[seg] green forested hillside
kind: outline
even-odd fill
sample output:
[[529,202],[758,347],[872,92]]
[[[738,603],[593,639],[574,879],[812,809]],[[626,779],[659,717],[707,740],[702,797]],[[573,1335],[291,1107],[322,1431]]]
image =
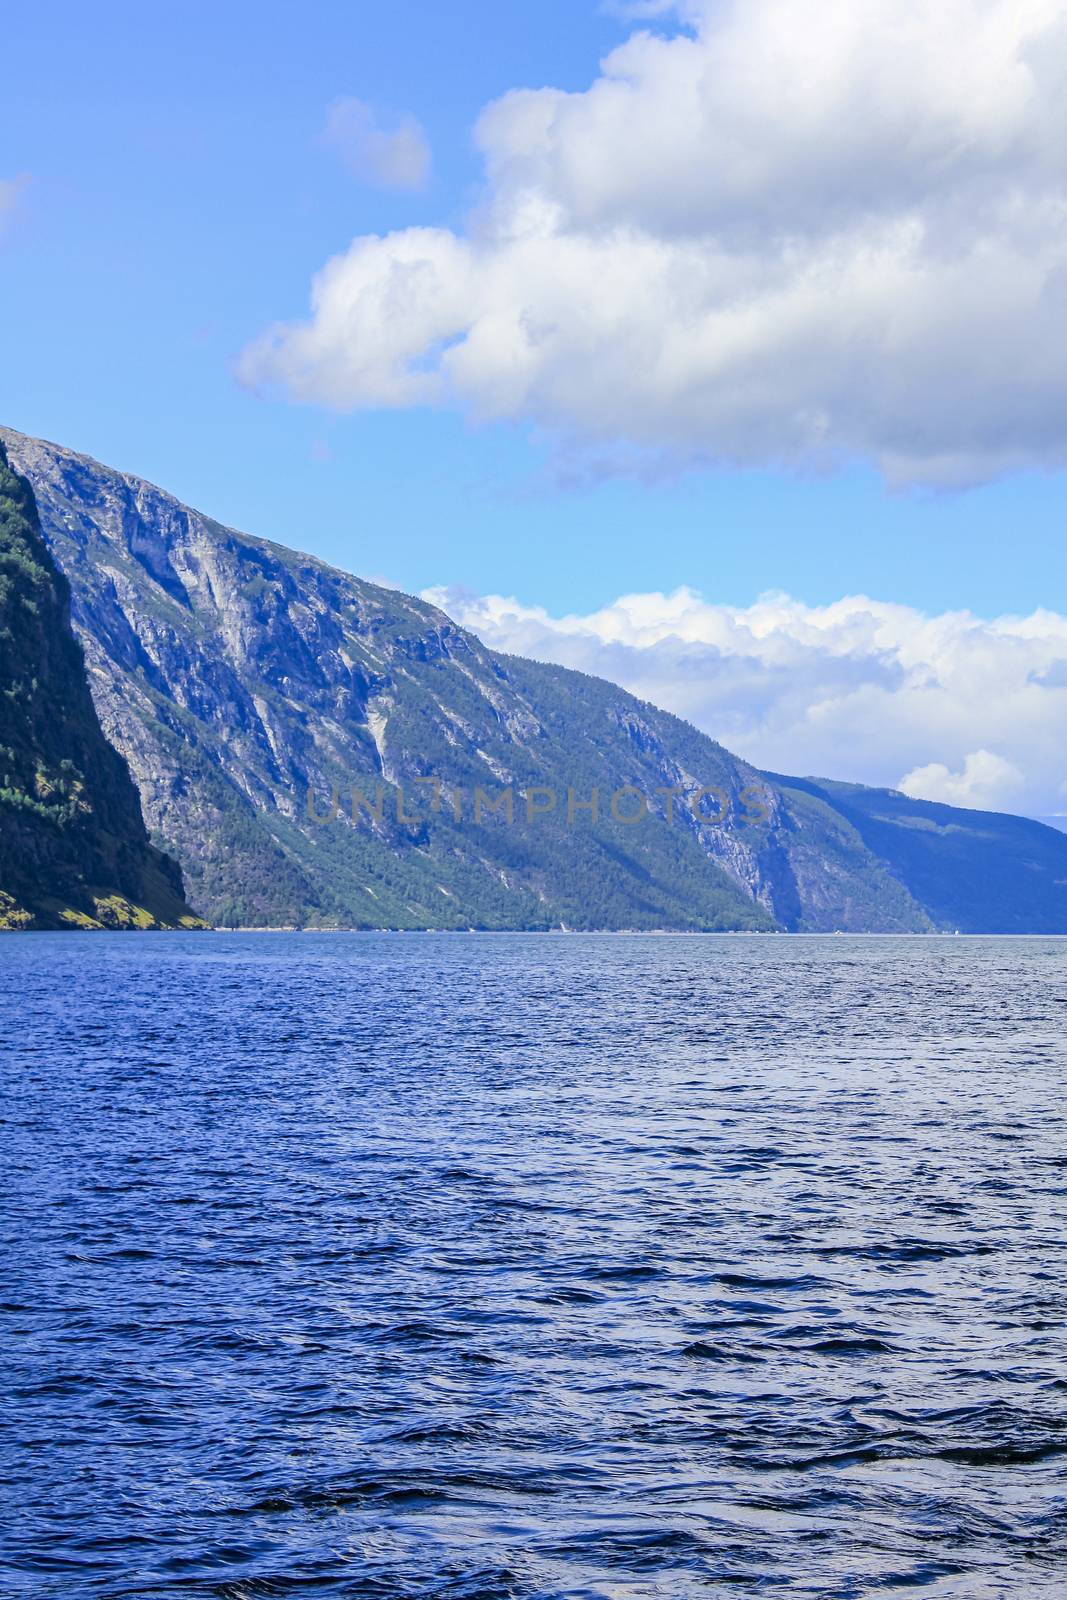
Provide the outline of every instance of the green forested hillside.
[[[604,681],[558,667],[495,653],[424,601],[350,576],[308,556],[225,528],[151,485],[61,448],[0,429],[36,494],[46,539],[72,586],[74,623],[88,655],[95,701],[106,733],[129,761],[153,837],[180,859],[193,905],[222,925],[423,928],[630,928],[912,932],[1030,927],[1067,932],[1067,835],[1009,818],[994,826],[972,813],[922,807],[878,791],[759,773],[690,725]],[[621,790],[646,808],[639,826],[611,814],[611,795]],[[528,818],[526,800],[538,790],[552,793],[555,805]],[[568,814],[568,794],[587,802],[596,789],[601,810]]]
[[911,798],[901,793],[827,780],[800,780],[767,774],[775,783],[815,797],[833,808],[853,826],[866,845],[888,864],[894,875],[927,910],[935,927],[948,931],[1018,934],[1067,932],[1067,835],[1040,822],[1005,814],[967,810]]
[[57,569],[41,535],[31,487],[12,470],[0,441],[0,928],[146,927],[192,923],[177,864],[149,844],[135,789],[123,760],[104,740],[87,683],[83,655],[70,629],[68,585]]

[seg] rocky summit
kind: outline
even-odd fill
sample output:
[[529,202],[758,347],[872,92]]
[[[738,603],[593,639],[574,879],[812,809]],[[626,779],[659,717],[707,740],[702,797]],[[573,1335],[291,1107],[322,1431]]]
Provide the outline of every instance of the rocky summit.
[[686,723],[603,681],[561,668],[496,653],[422,600],[360,580],[312,558],[222,526],[149,484],[58,446],[0,429],[12,460],[33,486],[45,539],[72,588],[74,625],[85,650],[93,699],[106,734],[130,765],[153,838],[178,858],[197,911],[221,925],[412,928],[1067,932],[1067,836],[1035,822],[917,802],[892,792],[759,772]]

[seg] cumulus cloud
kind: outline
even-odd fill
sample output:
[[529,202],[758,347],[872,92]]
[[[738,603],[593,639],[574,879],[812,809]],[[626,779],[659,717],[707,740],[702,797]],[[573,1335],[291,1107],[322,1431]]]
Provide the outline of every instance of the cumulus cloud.
[[905,794],[958,806],[975,808],[1002,809],[1019,796],[1024,787],[1023,775],[1013,763],[990,751],[980,750],[968,754],[960,771],[952,773],[944,763],[931,763],[912,772],[901,781],[900,788]]
[[308,320],[270,328],[243,355],[244,381],[338,408],[450,404],[477,418],[528,420],[573,447],[632,462],[634,454],[677,463],[832,465],[845,459],[874,460],[891,481],[958,484],[1017,469],[1067,465],[1067,12],[1060,0],[689,0],[637,8],[662,19],[658,32],[640,28],[606,58],[588,90],[514,89],[486,108],[475,131],[486,169],[483,201],[463,231],[428,226],[357,238],[315,276]]
[[386,188],[418,189],[424,186],[429,176],[431,157],[429,144],[421,124],[410,114],[401,115],[389,126],[382,125],[370,104],[353,97],[343,97],[333,102],[328,113],[323,139],[338,155],[351,172],[362,181]]
[[629,594],[593,614],[556,617],[512,599],[438,588],[424,595],[495,648],[567,665],[620,683],[641,697],[682,715],[758,766],[784,772],[861,781],[952,804],[1051,815],[1067,810],[1067,617],[1050,612],[985,621],[965,612],[929,616],[911,608],[852,596],[823,607],[810,607],[783,595],[767,595],[747,609],[711,604],[685,587],[673,593]]

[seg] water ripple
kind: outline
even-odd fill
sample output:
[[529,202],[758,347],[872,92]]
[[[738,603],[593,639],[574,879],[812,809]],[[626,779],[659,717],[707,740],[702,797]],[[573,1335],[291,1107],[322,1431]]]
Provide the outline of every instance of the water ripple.
[[5,1092],[0,1329],[8,1372],[0,1398],[0,1593],[37,1600],[265,1600],[293,1596],[445,1600],[686,1600],[693,1596],[929,1597],[933,1600],[1052,1600],[1067,1593],[1067,1270],[1063,1205],[1067,1191],[1067,946],[1055,940],[100,935],[6,937],[0,949],[0,1056]]

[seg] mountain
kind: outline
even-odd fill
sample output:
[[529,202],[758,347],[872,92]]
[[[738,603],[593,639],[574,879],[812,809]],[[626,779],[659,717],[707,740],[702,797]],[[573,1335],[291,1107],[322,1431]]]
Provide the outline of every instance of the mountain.
[[[221,925],[484,928],[651,928],[915,931],[1016,929],[1020,922],[1067,931],[1067,836],[1036,824],[915,803],[885,791],[759,773],[688,724],[599,679],[491,651],[432,605],[335,570],[316,559],[225,528],[147,483],[55,445],[0,430],[36,495],[46,539],[72,586],[74,624],[85,646],[94,698],[106,732],[130,764],[154,838],[179,857],[194,905]],[[582,808],[596,789],[600,815]]]
[[1067,861],[1064,833],[1039,821],[913,799],[901,793],[828,780],[803,780],[765,773],[768,780],[794,792],[802,792],[833,806],[925,909],[936,927],[970,932],[993,932],[1013,934],[1067,932]]
[[12,469],[0,441],[0,930],[76,927],[149,928],[198,925],[184,899],[179,866],[149,843],[136,791],[125,763],[104,737],[89,690],[82,652],[71,631],[68,583],[58,571],[42,537],[31,487]]

